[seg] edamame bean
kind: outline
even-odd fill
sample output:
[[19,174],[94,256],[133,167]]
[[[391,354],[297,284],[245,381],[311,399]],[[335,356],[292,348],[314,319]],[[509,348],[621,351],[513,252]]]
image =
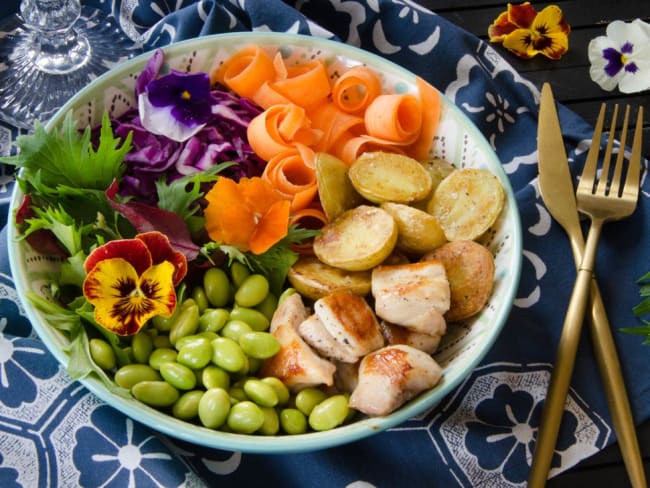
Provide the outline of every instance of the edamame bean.
[[278,405],[286,405],[290,398],[290,394],[289,390],[285,384],[277,377],[269,376],[261,379],[261,381],[269,385],[274,388],[278,397]]
[[199,308],[199,312],[202,313],[207,309],[209,305],[207,297],[204,290],[201,286],[195,286],[192,291],[192,298],[196,303]]
[[245,392],[242,387],[238,386],[231,386],[228,391],[231,398],[231,403],[237,403],[243,401],[249,400]]
[[159,373],[149,365],[136,363],[132,363],[121,367],[116,372],[114,376],[114,380],[117,385],[126,389],[130,389],[138,383],[145,381],[154,381],[161,380],[161,377]]
[[177,356],[178,354],[176,350],[171,348],[161,348],[153,350],[149,358],[149,365],[155,370],[159,371],[162,363],[176,361]]
[[230,267],[230,273],[233,284],[238,288],[243,282],[251,273],[250,269],[242,263],[238,261],[234,261]]
[[253,330],[247,323],[240,320],[229,320],[222,329],[220,333],[223,337],[227,337],[235,341],[238,341],[238,339],[243,333],[250,332]]
[[279,401],[277,394],[274,388],[270,385],[261,381],[260,379],[254,378],[248,378],[243,385],[243,389],[247,396],[251,400],[261,407],[274,407]]
[[262,425],[258,430],[259,433],[263,435],[273,435],[277,434],[280,428],[279,416],[277,412],[274,408],[270,407],[262,407],[261,409],[264,415],[264,421]]
[[203,280],[203,289],[210,305],[214,307],[225,307],[231,300],[231,288],[230,281],[225,271],[220,268],[213,267],[209,269],[204,273]]
[[163,379],[179,390],[193,390],[196,386],[197,380],[193,371],[186,366],[177,362],[165,362],[160,365],[160,373]]
[[212,388],[222,388],[227,391],[230,387],[230,375],[224,370],[215,365],[209,365],[201,370],[201,383],[206,390]]
[[223,425],[228,417],[231,409],[231,405],[230,398],[227,391],[221,388],[209,388],[202,396],[198,405],[198,415],[201,422],[205,427],[212,428],[217,428]]
[[134,385],[131,390],[134,397],[138,400],[146,404],[154,407],[163,408],[172,406],[178,399],[180,395],[179,391],[173,386],[165,381],[160,380],[158,381],[142,381]]
[[281,410],[279,418],[282,430],[288,434],[295,435],[305,433],[307,429],[307,418],[301,411],[295,408],[286,408]]
[[183,420],[190,420],[197,417],[199,403],[204,393],[202,390],[191,390],[182,394],[172,406],[172,413],[174,417]]
[[286,289],[285,289],[278,298],[278,306],[289,296],[295,294],[296,292],[295,288],[290,287]]
[[268,330],[270,323],[269,319],[261,312],[255,309],[245,307],[235,306],[230,313],[230,320],[239,320],[248,324],[253,330],[260,331],[264,331]]
[[163,332],[169,332],[173,323],[176,321],[179,316],[181,311],[181,307],[177,306],[170,317],[165,317],[158,315],[154,316],[151,321],[153,325],[158,331]]
[[227,425],[235,432],[245,434],[250,434],[262,427],[265,417],[264,413],[260,407],[251,401],[245,400],[232,405],[227,418]]
[[263,301],[254,308],[259,311],[270,321],[272,318],[274,313],[277,308],[278,304],[278,299],[273,293],[269,292]]
[[147,333],[139,332],[132,337],[131,344],[134,361],[138,363],[144,364],[148,363],[149,356],[153,350],[153,341],[151,336]]
[[170,340],[169,341],[169,336],[166,334],[161,334],[152,338],[153,346],[154,346],[154,350],[162,348],[171,348],[173,347]]
[[192,369],[202,369],[210,363],[212,356],[212,344],[206,339],[202,342],[192,342],[181,347],[178,352],[177,362]]
[[229,319],[230,313],[226,308],[207,308],[201,315],[199,319],[199,331],[206,331],[219,332]]
[[245,354],[237,342],[227,337],[218,337],[211,342],[213,351],[212,358],[212,362],[216,365],[229,372],[234,373],[241,371],[247,364]]
[[258,274],[250,274],[237,289],[234,296],[235,303],[242,307],[254,307],[262,302],[269,292],[269,283],[265,276]]
[[97,366],[104,370],[109,371],[113,370],[116,366],[117,361],[115,353],[109,343],[102,339],[94,338],[89,341],[89,348],[91,357]]
[[262,359],[267,359],[279,352],[281,345],[275,336],[267,332],[256,331],[252,331],[241,334],[238,339],[238,342],[245,354],[251,358]]
[[213,339],[217,337],[216,333],[214,337],[210,338],[204,337],[198,333],[179,338],[174,345],[175,349],[178,351],[182,348],[188,345],[198,344],[203,343],[209,343]]
[[323,401],[327,398],[327,394],[318,388],[312,387],[308,387],[300,391],[296,394],[295,401],[296,408],[298,408],[304,415],[309,416],[315,406]]
[[180,338],[188,335],[192,335],[196,333],[198,328],[199,314],[199,309],[195,302],[192,299],[189,305],[185,306],[185,301],[184,304],[183,309],[177,320],[173,323],[169,333],[169,338],[172,345],[175,345],[176,341]]
[[314,407],[312,411],[309,415],[308,422],[311,428],[316,431],[330,430],[342,424],[346,418],[349,410],[348,405],[348,400],[346,396],[342,394],[338,394],[327,398]]

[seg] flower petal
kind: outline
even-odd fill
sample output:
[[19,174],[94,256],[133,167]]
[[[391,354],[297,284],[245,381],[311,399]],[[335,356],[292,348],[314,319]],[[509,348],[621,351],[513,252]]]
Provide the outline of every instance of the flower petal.
[[490,42],[502,42],[506,35],[510,33],[514,30],[518,28],[518,26],[509,20],[509,15],[507,11],[502,12],[488,28],[488,33]]
[[171,105],[160,107],[156,107],[152,105],[146,93],[138,95],[138,108],[142,126],[154,134],[161,135],[178,142],[182,142],[197,134],[200,130],[204,128],[206,124],[201,124],[189,126],[178,120],[172,113],[175,107]]
[[187,258],[182,252],[174,250],[167,236],[159,231],[150,231],[136,235],[136,239],[143,241],[146,245],[151,254],[153,264],[158,264],[164,261],[168,261],[174,265],[174,272],[173,281],[174,285],[178,285],[186,275],[187,271]]
[[279,200],[270,207],[258,224],[250,240],[250,250],[255,254],[261,254],[269,249],[287,235],[291,203],[287,200]]
[[151,253],[145,244],[142,240],[128,239],[115,240],[110,241],[92,251],[86,259],[84,263],[85,272],[89,273],[100,261],[112,258],[121,258],[131,264],[137,275],[142,273],[153,264]]
[[236,246],[244,251],[248,251],[248,242],[256,226],[254,214],[247,203],[243,201],[239,187],[231,178],[220,177],[213,187],[209,190],[205,197],[208,203],[204,213],[206,221],[205,226],[209,236],[213,241]]
[[521,28],[530,28],[537,14],[537,12],[530,2],[526,2],[521,4],[508,4],[508,9],[507,11],[510,22]]
[[570,26],[565,20],[562,10],[557,5],[551,5],[546,7],[538,13],[533,22],[532,28],[541,34],[546,35],[550,33],[561,33],[568,34],[570,31]]

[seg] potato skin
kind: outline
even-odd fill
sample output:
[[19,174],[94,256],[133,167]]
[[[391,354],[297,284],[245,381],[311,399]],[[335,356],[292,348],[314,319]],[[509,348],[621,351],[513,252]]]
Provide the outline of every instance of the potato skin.
[[445,313],[445,319],[449,322],[455,322],[469,318],[481,311],[485,306],[492,292],[495,270],[494,259],[488,248],[474,241],[451,241],[422,256],[422,260],[439,259],[444,265],[450,287],[451,297],[449,310]]
[[320,201],[324,212],[330,222],[347,210],[363,203],[363,198],[355,190],[348,176],[349,167],[341,160],[327,153],[317,153],[315,156],[315,170],[317,181]]
[[397,249],[409,255],[416,256],[420,256],[427,252],[432,250],[446,242],[446,238],[443,229],[434,217],[428,213],[424,211],[408,205],[391,202],[382,203],[380,207],[392,215],[396,222],[398,227],[398,237],[396,245]]

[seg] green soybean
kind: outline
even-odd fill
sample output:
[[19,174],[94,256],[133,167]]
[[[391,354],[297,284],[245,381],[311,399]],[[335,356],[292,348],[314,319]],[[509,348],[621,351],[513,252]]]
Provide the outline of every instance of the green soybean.
[[165,362],[160,365],[160,373],[163,379],[179,390],[191,390],[195,388],[197,381],[196,376],[192,370],[186,366],[177,362]]
[[330,430],[342,424],[348,415],[349,410],[348,403],[348,398],[342,394],[337,394],[327,398],[314,407],[309,415],[308,422],[311,428],[316,431]]
[[270,322],[268,318],[263,313],[258,310],[251,308],[236,306],[230,311],[230,319],[242,321],[248,324],[253,330],[260,331],[265,331],[269,328]]
[[154,407],[163,408],[172,406],[178,399],[180,395],[179,391],[173,386],[165,381],[160,380],[158,381],[143,381],[136,384],[132,387],[131,392],[136,399],[144,403]]
[[278,298],[278,306],[289,296],[293,295],[297,292],[295,288],[289,287],[284,290]]
[[262,274],[250,274],[237,289],[234,296],[235,303],[242,307],[254,307],[262,302],[269,292],[269,282]]
[[199,319],[199,331],[206,331],[219,332],[226,323],[230,317],[230,311],[224,308],[207,308],[201,315]]
[[201,383],[206,390],[212,388],[220,387],[227,391],[230,387],[230,375],[224,370],[215,365],[209,365],[201,370]]
[[238,288],[251,273],[250,269],[242,263],[238,261],[234,261],[230,267],[230,273],[233,284]]
[[264,423],[265,417],[264,413],[260,407],[251,401],[245,400],[232,405],[227,418],[227,425],[233,432],[245,434],[250,434],[261,428]]
[[90,355],[95,364],[104,370],[109,371],[115,369],[117,361],[115,353],[109,343],[103,339],[93,338],[89,342]]
[[290,398],[290,393],[287,387],[279,378],[271,376],[261,378],[261,381],[273,387],[275,391],[278,398],[278,405],[282,406],[287,404]]
[[231,407],[230,398],[227,391],[221,388],[209,388],[202,396],[198,405],[198,416],[201,422],[205,427],[212,428],[217,428],[223,425],[228,417]]
[[165,317],[158,315],[154,316],[151,321],[153,325],[158,331],[163,332],[169,332],[173,323],[174,323],[180,314],[181,310],[181,307],[177,306],[171,316]]
[[280,343],[275,336],[267,332],[255,331],[251,331],[240,335],[238,339],[238,343],[246,355],[252,358],[261,359],[267,359],[278,353],[281,347]]
[[210,305],[214,307],[225,307],[231,300],[231,288],[230,281],[225,271],[220,268],[213,267],[209,269],[204,273],[203,280],[203,288]]
[[177,362],[192,369],[200,369],[206,367],[211,361],[213,349],[211,343],[207,338],[203,341],[198,341],[189,343],[181,347],[178,352]]
[[183,420],[190,420],[197,417],[199,403],[204,393],[204,390],[191,390],[183,393],[173,405],[172,408],[172,413],[174,417]]
[[309,416],[315,406],[323,401],[327,398],[327,394],[318,388],[312,387],[308,387],[301,390],[296,394],[295,401],[296,408],[298,408],[301,412],[307,416]]
[[274,313],[277,308],[278,304],[278,299],[273,293],[269,292],[263,301],[254,308],[262,313],[269,321],[272,319]]
[[220,333],[223,337],[227,337],[237,342],[239,338],[243,333],[250,332],[253,330],[247,323],[240,320],[229,320],[222,329]]
[[264,421],[262,425],[258,430],[259,433],[263,435],[274,435],[278,433],[280,429],[280,425],[279,416],[277,412],[274,408],[270,407],[262,407],[261,409],[264,415]]
[[285,432],[291,435],[304,434],[307,430],[307,418],[301,411],[295,408],[286,408],[281,410],[279,417],[281,429]]
[[177,356],[178,354],[176,350],[171,348],[161,348],[153,350],[149,358],[149,365],[155,370],[159,371],[162,363],[176,361]]
[[202,313],[207,309],[209,305],[207,297],[204,290],[201,286],[195,286],[192,291],[192,298],[196,303],[199,308],[199,312]]
[[[178,340],[182,337],[195,334],[198,328],[199,315],[199,309],[194,300],[187,300],[183,305],[181,313],[177,319],[173,324],[169,332],[169,338],[172,345],[175,345]],[[190,304],[185,305],[186,302],[190,302]]]
[[179,338],[174,345],[175,349],[178,351],[182,348],[188,345],[192,345],[196,344],[205,343],[209,344],[211,340],[217,336],[216,333],[214,337],[210,338],[204,336],[200,333],[196,333],[191,335],[185,336]]
[[135,384],[145,381],[155,381],[161,379],[160,373],[148,365],[136,363],[132,363],[121,367],[116,372],[114,376],[114,381],[119,386],[130,390]]
[[233,404],[239,402],[249,400],[249,399],[244,390],[241,386],[231,386],[228,390],[231,400]]
[[212,362],[216,365],[229,372],[234,373],[242,371],[246,364],[246,356],[245,354],[237,342],[227,337],[218,337],[211,342],[213,351],[212,358]]
[[165,334],[161,334],[156,336],[152,338],[152,342],[154,347],[154,350],[162,348],[171,348],[173,347],[170,340],[169,341],[169,336]]
[[248,378],[243,385],[243,389],[247,396],[251,400],[261,407],[273,407],[278,404],[279,400],[278,396],[274,388],[270,385],[261,381],[260,379],[254,378]]
[[135,362],[143,364],[147,363],[150,355],[154,348],[152,336],[146,333],[140,332],[133,336],[131,343],[132,351]]

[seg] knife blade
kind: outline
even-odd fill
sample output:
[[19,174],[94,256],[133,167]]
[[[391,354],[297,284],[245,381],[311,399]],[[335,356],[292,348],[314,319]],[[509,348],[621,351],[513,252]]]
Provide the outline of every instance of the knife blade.
[[[542,198],[548,210],[556,221],[562,226],[569,238],[576,267],[581,263],[584,250],[584,239],[580,225],[572,178],[565,149],[555,101],[550,84],[545,83],[542,88],[538,127],[538,149],[539,187]],[[647,486],[636,433],[615,344],[595,276],[591,282],[590,302],[588,316],[594,350],[603,382],[608,405],[623,458],[632,486],[641,488]],[[534,453],[529,480],[529,486],[544,486],[549,471],[572,373],[582,325],[563,329],[558,346],[555,365],[552,373]]]

